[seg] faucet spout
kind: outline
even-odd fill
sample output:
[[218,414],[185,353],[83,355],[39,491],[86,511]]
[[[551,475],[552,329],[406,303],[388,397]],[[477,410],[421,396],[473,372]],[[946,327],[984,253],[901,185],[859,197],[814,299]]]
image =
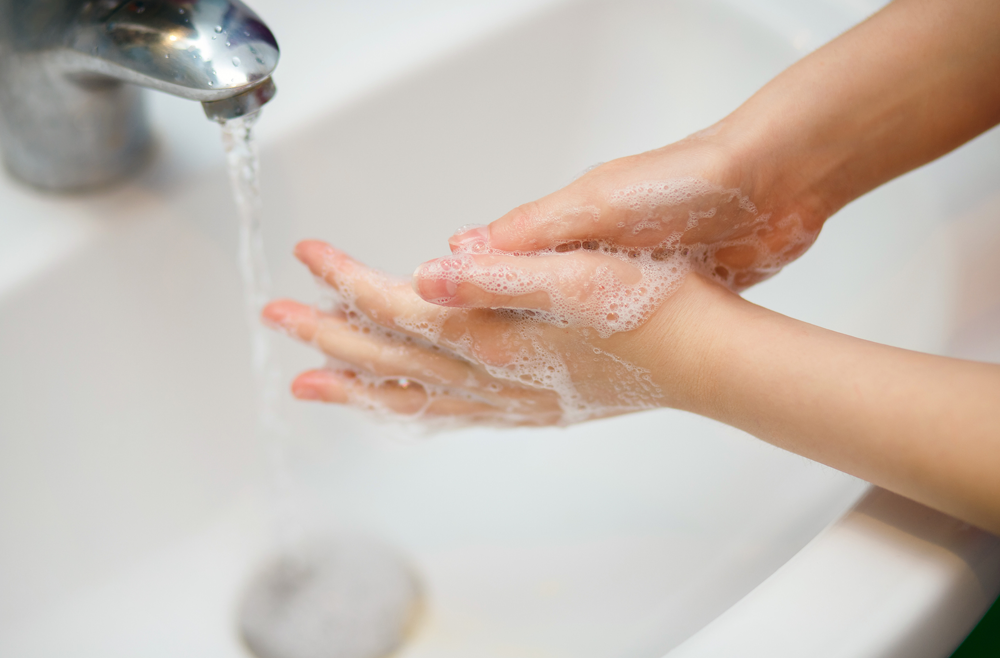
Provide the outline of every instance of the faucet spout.
[[275,38],[263,22],[247,7],[237,0],[134,0],[123,3],[85,2],[67,40],[72,61],[65,64],[79,71],[102,75],[198,101],[212,102],[238,95],[270,76],[278,62],[279,50]]
[[271,76],[280,55],[274,35],[252,10],[236,0],[0,0],[0,145],[7,168],[18,177],[36,186],[59,190],[89,188],[112,182],[135,170],[149,151],[150,140],[138,86],[202,102],[207,116],[220,121],[256,111],[275,94]]

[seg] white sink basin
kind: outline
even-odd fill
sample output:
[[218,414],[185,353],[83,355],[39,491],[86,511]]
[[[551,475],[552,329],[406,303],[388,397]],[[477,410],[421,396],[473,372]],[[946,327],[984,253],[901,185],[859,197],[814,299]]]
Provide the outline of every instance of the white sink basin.
[[[311,527],[356,529],[380,537],[410,557],[426,588],[427,613],[399,658],[774,656],[947,656],[1000,591],[1000,539],[710,421],[673,411],[652,412],[560,430],[468,431],[415,440],[344,409],[295,402],[287,395],[280,405],[291,432],[288,455],[298,516]],[[246,657],[233,623],[241,586],[275,538],[270,519],[272,474],[254,433],[249,349],[235,259],[236,225],[216,129],[188,102],[159,96],[151,101],[164,148],[152,168],[120,189],[84,197],[52,198],[0,179],[0,656],[127,656]],[[590,164],[668,143],[715,121],[798,57],[862,17],[852,3],[653,1],[481,3],[473,10],[454,0],[395,3],[289,3],[267,0],[255,4],[282,41],[278,96],[261,121],[267,247],[279,295],[316,300],[316,285],[289,254],[298,239],[317,236],[398,275],[445,251],[447,237],[458,225],[486,221],[564,184]],[[748,295],[759,303],[835,330],[926,351],[1000,361],[1000,275],[994,258],[1000,245],[1000,133],[993,131],[940,161],[878,190],[840,213],[806,257]],[[287,376],[320,360],[303,347],[281,339],[277,348]]]

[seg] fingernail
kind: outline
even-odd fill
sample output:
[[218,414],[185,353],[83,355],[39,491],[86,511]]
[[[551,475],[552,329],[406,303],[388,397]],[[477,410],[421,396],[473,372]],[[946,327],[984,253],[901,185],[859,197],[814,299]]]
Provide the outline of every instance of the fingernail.
[[479,253],[483,252],[487,249],[489,242],[489,227],[484,225],[467,225],[458,229],[454,235],[449,239],[449,244],[453,251],[458,252],[470,252]]
[[325,371],[311,371],[300,374],[295,380],[292,385],[292,392],[295,397],[302,400],[319,400],[323,399],[324,390],[330,383],[334,376],[330,373]]
[[310,401],[319,400],[321,399],[321,391],[316,387],[308,383],[294,382],[292,389],[292,393],[297,399]]
[[285,330],[290,330],[295,328],[297,324],[297,319],[295,315],[295,309],[290,308],[285,302],[281,301],[269,303],[262,311],[261,316],[262,323],[274,329]]
[[324,257],[329,255],[332,251],[329,245],[318,240],[301,240],[295,247],[293,252],[296,258],[301,261],[305,261],[311,257]]
[[415,290],[420,297],[429,302],[437,304],[446,304],[454,299],[458,288],[458,283],[446,279],[430,278],[420,278],[418,276],[414,278],[413,283]]
[[299,243],[294,250],[295,257],[308,266],[315,276],[325,277],[338,271],[348,273],[353,272],[353,261],[344,253],[323,242],[315,240],[306,240]]

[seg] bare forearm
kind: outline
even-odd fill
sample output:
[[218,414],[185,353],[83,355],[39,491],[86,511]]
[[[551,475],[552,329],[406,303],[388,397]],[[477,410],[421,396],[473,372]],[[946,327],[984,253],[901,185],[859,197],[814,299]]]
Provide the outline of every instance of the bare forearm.
[[948,359],[875,344],[805,324],[751,304],[727,292],[716,290],[698,312],[706,315],[695,325],[727,327],[703,340],[695,396],[686,401],[687,409],[732,424],[776,445],[883,486],[992,531],[1000,532],[1000,381],[1000,366]]
[[773,80],[721,124],[719,136],[761,163],[758,186],[766,194],[795,200],[808,213],[826,217],[859,196],[893,178],[937,158],[1000,122],[1000,3],[995,0],[896,0],[881,12],[797,63]]

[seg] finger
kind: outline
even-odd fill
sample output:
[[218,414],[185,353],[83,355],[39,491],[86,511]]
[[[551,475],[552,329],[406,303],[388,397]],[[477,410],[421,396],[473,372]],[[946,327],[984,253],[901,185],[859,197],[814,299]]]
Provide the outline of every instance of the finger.
[[294,301],[282,300],[270,303],[264,310],[265,322],[301,340],[312,343],[337,361],[373,377],[388,380],[411,379],[419,382],[461,390],[483,402],[517,415],[532,415],[546,418],[543,425],[554,421],[550,419],[559,413],[559,407],[550,392],[512,382],[498,381],[481,368],[447,351],[405,341],[390,335],[365,333],[364,329],[348,325],[343,319],[323,313]]
[[584,249],[578,241],[574,253],[533,256],[514,256],[494,254],[475,255],[467,254],[429,261],[418,268],[413,277],[414,288],[425,301],[444,306],[474,308],[510,308],[549,311],[554,304],[571,300],[577,303],[585,303],[594,296],[617,284],[633,285],[641,279],[641,273],[637,267],[601,252]]
[[297,258],[310,269],[312,273],[347,298],[353,299],[356,293],[355,288],[359,280],[376,279],[384,287],[390,287],[395,283],[391,277],[365,266],[348,255],[324,242],[316,240],[305,240],[296,245],[294,253]]
[[490,249],[502,251],[524,252],[556,247],[570,241],[605,241],[631,247],[654,246],[674,236],[683,235],[682,241],[691,244],[707,240],[728,239],[733,236],[719,234],[720,223],[712,218],[726,216],[726,226],[743,227],[745,233],[753,230],[752,225],[759,213],[753,203],[736,188],[728,188],[688,175],[671,175],[656,164],[656,154],[643,154],[605,164],[562,189],[538,200],[518,207],[487,226],[464,227],[449,240],[453,253],[482,253]]
[[375,333],[349,323],[344,319],[320,312],[313,308],[290,300],[280,300],[267,305],[263,312],[265,322],[303,341],[312,343],[332,358],[381,377],[402,377],[419,379],[435,385],[481,387],[487,395],[488,377],[472,368],[469,363],[448,352],[406,340],[403,336]]
[[486,227],[471,227],[472,231],[463,231],[450,240],[453,250],[468,252],[485,238],[488,247],[502,251],[520,252],[551,248],[576,240],[603,240],[631,246],[650,243],[648,234],[638,237],[634,231],[636,219],[626,204],[616,203],[616,191],[627,187],[632,177],[646,175],[648,156],[633,156],[620,159],[592,168],[565,187],[534,201],[517,207]]
[[312,342],[318,327],[320,316],[324,314],[316,309],[292,300],[276,300],[266,305],[261,313],[262,322],[268,326],[305,342]]
[[615,239],[626,231],[617,226],[617,212],[605,204],[586,198],[576,190],[564,188],[537,201],[521,205],[487,226],[470,226],[461,228],[449,240],[449,246],[454,253],[483,253],[489,248],[501,251],[520,252],[533,251],[553,247],[567,241],[593,239]]
[[[682,241],[692,244],[703,240],[706,235],[713,236],[716,230],[712,222],[706,221],[717,214],[718,206],[730,203],[725,192],[712,191],[708,187],[695,193],[681,189],[687,182],[675,183],[664,181],[625,187],[620,190],[603,190],[589,194],[586,201],[577,191],[565,189],[532,203],[520,206],[488,226],[464,227],[448,240],[453,253],[484,253],[490,250],[516,252],[528,252],[564,246],[572,242],[613,243],[628,247],[655,246],[674,236],[682,235]],[[671,197],[682,199],[683,203],[671,201]]]
[[300,374],[292,384],[293,396],[303,400],[313,400],[339,404],[346,404],[388,410],[394,413],[410,416],[423,412],[426,416],[451,417],[468,417],[480,419],[502,417],[502,411],[484,402],[462,398],[447,392],[436,391],[431,395],[420,383],[402,383],[392,380],[376,383],[366,381],[350,372],[323,370],[314,370]]
[[296,248],[295,254],[311,271],[340,293],[349,307],[346,311],[348,315],[355,310],[379,325],[416,337],[427,338],[435,336],[448,318],[449,311],[427,303],[418,296],[406,280],[390,276],[366,266],[340,251],[321,241],[302,241]]

